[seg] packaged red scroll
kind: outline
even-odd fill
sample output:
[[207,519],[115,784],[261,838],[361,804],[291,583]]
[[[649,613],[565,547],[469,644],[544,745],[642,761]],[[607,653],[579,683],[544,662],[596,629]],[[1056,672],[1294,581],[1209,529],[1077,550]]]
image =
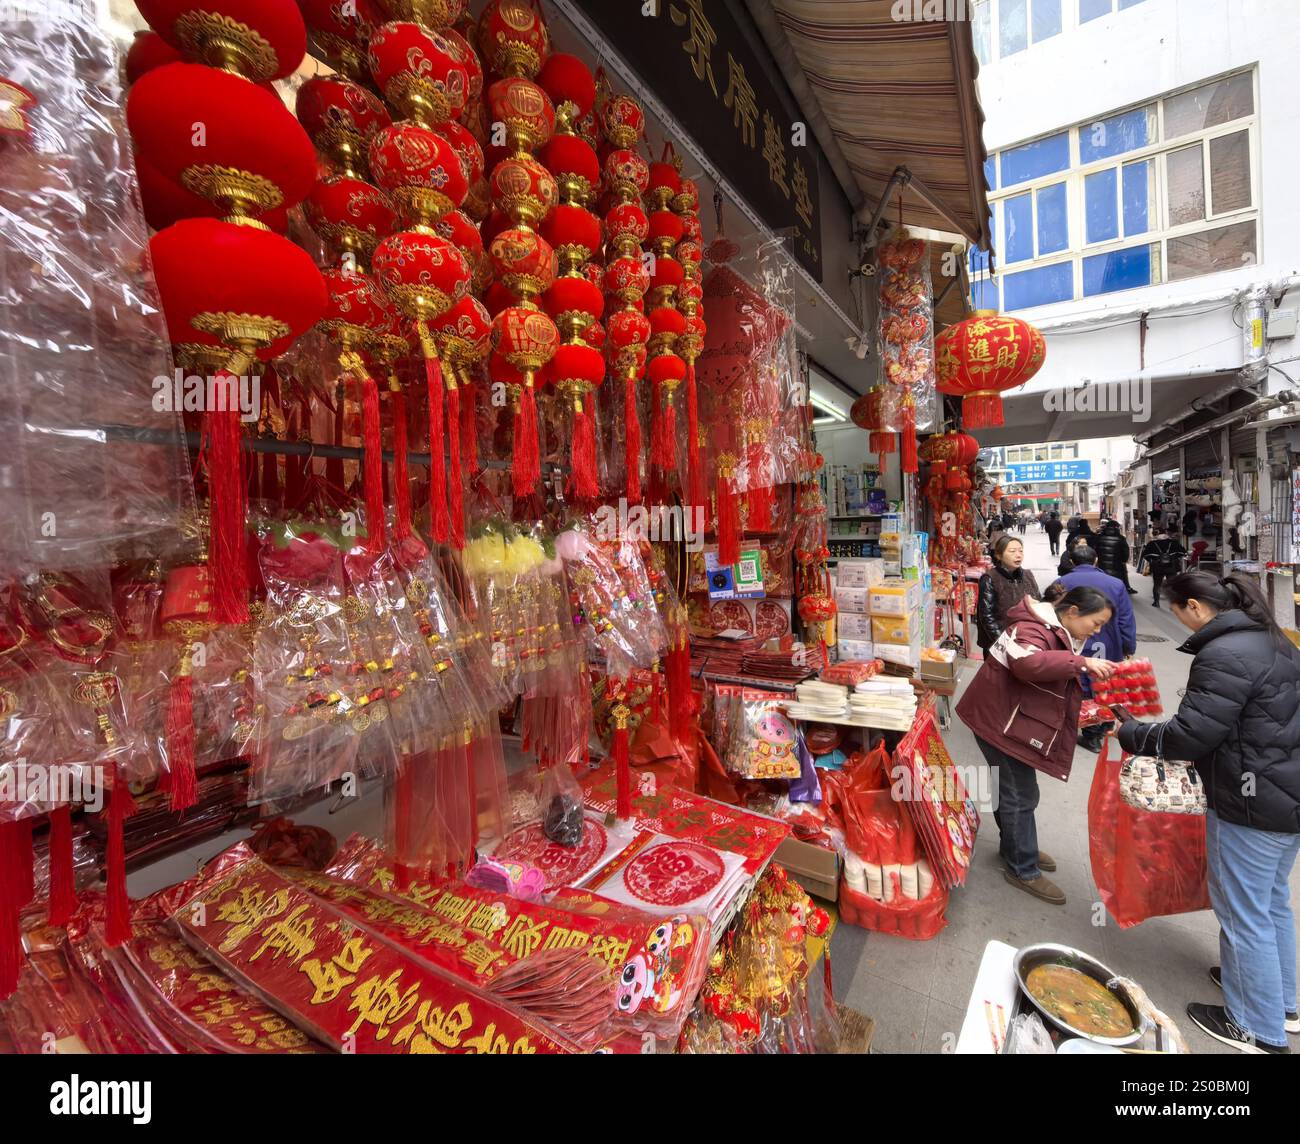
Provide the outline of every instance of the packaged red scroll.
[[191,946],[298,1026],[336,1051],[363,1053],[557,1053],[577,1051],[577,1046],[518,1008],[495,999],[411,954],[346,912],[266,866],[243,844],[216,858],[196,882],[194,896],[174,913],[173,920]]

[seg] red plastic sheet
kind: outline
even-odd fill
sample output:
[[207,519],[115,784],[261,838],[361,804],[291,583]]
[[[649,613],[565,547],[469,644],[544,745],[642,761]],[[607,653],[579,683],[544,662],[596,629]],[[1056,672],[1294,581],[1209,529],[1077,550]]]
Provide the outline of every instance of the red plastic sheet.
[[1092,871],[1104,904],[1121,929],[1131,927],[1153,917],[1210,909],[1204,817],[1141,812],[1127,805],[1120,796],[1119,774],[1123,756],[1113,761],[1108,758],[1109,737],[1098,759],[1089,796],[1088,818]]

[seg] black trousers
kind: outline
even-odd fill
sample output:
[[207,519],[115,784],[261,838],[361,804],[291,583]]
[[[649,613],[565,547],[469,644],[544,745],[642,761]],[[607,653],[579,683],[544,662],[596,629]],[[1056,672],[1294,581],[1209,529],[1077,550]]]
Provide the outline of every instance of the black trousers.
[[1161,586],[1166,574],[1163,569],[1152,567],[1150,575],[1153,583],[1153,599],[1156,604],[1160,603]]
[[1049,534],[1050,554],[1055,555],[1059,555],[1060,537],[1059,533],[1053,536]]

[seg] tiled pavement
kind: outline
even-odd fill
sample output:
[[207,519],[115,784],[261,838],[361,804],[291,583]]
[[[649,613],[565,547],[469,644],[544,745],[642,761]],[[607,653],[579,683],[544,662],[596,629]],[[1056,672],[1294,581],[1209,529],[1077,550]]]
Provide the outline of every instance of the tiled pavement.
[[[997,859],[997,827],[986,813],[966,886],[952,893],[946,929],[928,943],[871,933],[841,922],[831,944],[838,999],[876,1020],[872,1052],[939,1052],[956,1041],[984,945],[995,938],[1017,946],[1038,941],[1061,941],[1092,953],[1113,969],[1140,982],[1157,1006],[1175,1018],[1195,1053],[1234,1052],[1203,1034],[1185,1017],[1184,1006],[1193,999],[1218,1004],[1221,996],[1205,975],[1218,960],[1218,927],[1211,912],[1156,919],[1122,931],[1097,907],[1104,924],[1094,925],[1094,906],[1099,900],[1088,857],[1087,798],[1097,756],[1079,750],[1067,785],[1044,777],[1038,817],[1040,844],[1058,860],[1059,871],[1051,876],[1068,894],[1065,907],[1048,906],[1006,884]],[[1151,608],[1149,581],[1130,572],[1139,635],[1162,636],[1165,642],[1140,642],[1138,651],[1153,661],[1166,710],[1174,709],[1192,659],[1176,649],[1187,633],[1166,609]],[[1043,588],[1055,578],[1056,558],[1050,556],[1047,538],[1034,529],[1026,536],[1027,562]],[[969,731],[956,717],[944,740],[957,764],[984,765]],[[1293,903],[1300,911],[1300,892],[1293,878]],[[963,671],[963,684],[975,675],[974,664]]]

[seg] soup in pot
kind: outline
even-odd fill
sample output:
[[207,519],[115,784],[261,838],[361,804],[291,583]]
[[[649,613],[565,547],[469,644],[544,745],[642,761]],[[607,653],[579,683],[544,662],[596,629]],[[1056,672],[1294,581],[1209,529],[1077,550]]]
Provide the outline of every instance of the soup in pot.
[[1068,966],[1046,964],[1037,966],[1028,973],[1026,984],[1029,993],[1046,1011],[1071,1028],[1090,1035],[1114,1038],[1126,1036],[1135,1031],[1130,1012],[1114,993],[1089,975]]

